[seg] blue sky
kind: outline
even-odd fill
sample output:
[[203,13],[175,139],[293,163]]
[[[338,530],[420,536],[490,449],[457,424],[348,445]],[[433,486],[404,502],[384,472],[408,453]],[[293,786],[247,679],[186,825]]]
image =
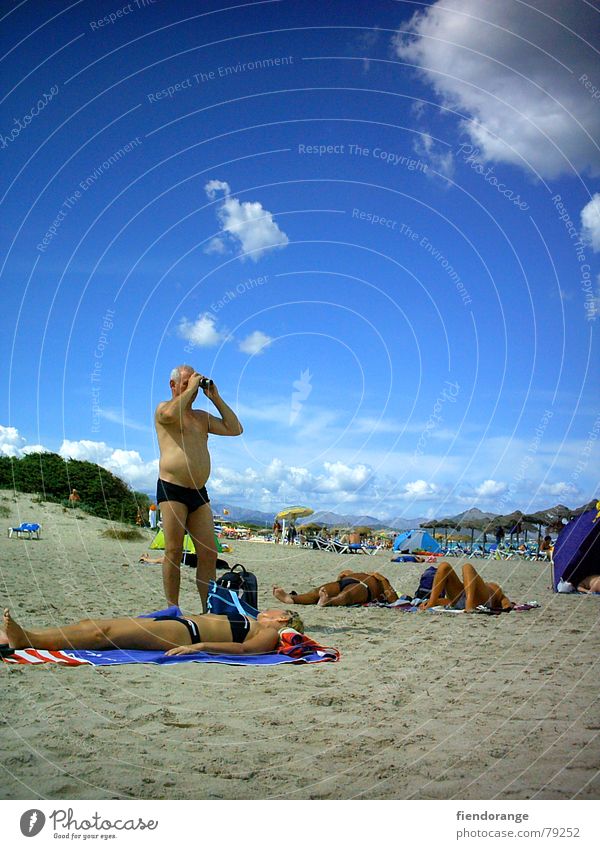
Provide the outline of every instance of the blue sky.
[[499,512],[585,502],[597,494],[600,421],[598,331],[600,278],[600,76],[598,11],[585,2],[474,2],[271,2],[232,4],[139,2],[17,3],[0,21],[5,89],[0,122],[2,168],[3,387],[0,414],[0,452],[19,456],[37,446],[104,464],[139,489],[152,491],[158,469],[152,410],[168,393],[169,370],[184,361],[211,375],[246,427],[241,439],[211,438],[213,470],[208,489],[214,501],[271,510],[293,503],[378,516],[447,515],[474,505]]

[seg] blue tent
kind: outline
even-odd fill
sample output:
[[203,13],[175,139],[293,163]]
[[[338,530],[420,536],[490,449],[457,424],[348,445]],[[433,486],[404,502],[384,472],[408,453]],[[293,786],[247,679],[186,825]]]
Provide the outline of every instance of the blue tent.
[[587,511],[571,521],[560,531],[554,547],[553,558],[553,588],[556,592],[558,584],[561,580],[570,582],[575,586],[588,575],[598,573],[600,560],[600,500],[595,509]]
[[425,530],[419,529],[405,531],[398,535],[394,541],[393,550],[403,552],[411,552],[417,549],[432,552],[438,552],[442,549],[439,543]]

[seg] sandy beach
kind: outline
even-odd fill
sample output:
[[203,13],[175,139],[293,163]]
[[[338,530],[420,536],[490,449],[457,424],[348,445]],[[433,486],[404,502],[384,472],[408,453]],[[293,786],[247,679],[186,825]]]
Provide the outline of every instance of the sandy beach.
[[[3,799],[226,799],[249,798],[324,799],[532,799],[597,798],[600,790],[597,654],[600,599],[552,595],[547,563],[477,561],[482,576],[500,581],[511,600],[540,602],[540,610],[497,616],[407,614],[376,608],[302,608],[308,634],[320,642],[341,649],[340,663],[254,668],[189,663],[167,668],[143,665],[106,669],[2,666],[1,708]],[[88,617],[139,613],[164,607],[160,566],[138,564],[138,556],[147,549],[152,533],[144,530],[144,541],[122,543],[99,536],[109,524],[80,512],[5,492],[0,503],[10,509],[0,536],[2,599],[24,625],[48,626]],[[298,591],[334,578],[342,568],[382,571],[399,593],[415,591],[423,565],[391,563],[389,552],[371,558],[237,541],[228,562],[242,562],[258,576],[260,607],[278,606],[270,594],[274,583]],[[42,522],[42,540],[8,539],[4,528],[22,521]],[[181,606],[187,613],[199,610],[191,570],[183,571]]]

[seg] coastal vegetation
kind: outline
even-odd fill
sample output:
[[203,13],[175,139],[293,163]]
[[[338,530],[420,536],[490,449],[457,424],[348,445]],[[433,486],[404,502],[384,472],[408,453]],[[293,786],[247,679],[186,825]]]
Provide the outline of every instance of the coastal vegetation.
[[[121,479],[106,469],[92,462],[73,459],[66,459],[57,454],[49,452],[29,453],[21,458],[0,456],[0,489],[36,494],[38,503],[49,501],[62,504],[66,508],[77,508],[97,517],[125,523],[134,523],[140,510],[144,515],[150,502],[146,494],[134,491]],[[69,495],[73,489],[77,490],[80,500],[75,503],[69,501]]]

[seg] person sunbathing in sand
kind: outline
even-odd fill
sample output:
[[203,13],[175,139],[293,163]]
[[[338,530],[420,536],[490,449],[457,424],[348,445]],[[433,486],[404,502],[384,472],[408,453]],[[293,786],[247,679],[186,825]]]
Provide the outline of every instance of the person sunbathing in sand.
[[140,557],[138,562],[142,563],[157,564],[162,564],[164,560],[164,556],[157,557],[153,557],[146,552],[144,552]]
[[429,600],[418,606],[422,611],[437,606],[446,606],[454,610],[464,610],[471,613],[479,606],[483,606],[491,610],[510,610],[514,605],[504,594],[499,584],[484,581],[470,563],[465,563],[462,568],[462,583],[449,562],[441,562],[438,567],[435,575]]
[[4,632],[0,631],[0,641],[13,649],[35,648],[48,650],[77,649],[101,650],[106,649],[155,650],[165,651],[167,655],[181,655],[202,652],[232,654],[255,654],[273,651],[279,643],[280,631],[288,626],[303,633],[304,627],[298,614],[287,610],[271,609],[259,614],[256,621],[236,612],[225,615],[202,614],[183,617],[160,615],[150,618],[87,619],[71,625],[40,630],[26,630],[13,619],[9,610],[5,608],[3,619]]
[[577,588],[578,592],[589,594],[592,593],[600,593],[600,575],[589,575],[579,582]]
[[391,603],[399,598],[386,578],[378,573],[362,573],[346,570],[340,573],[336,581],[328,583],[302,594],[298,594],[294,591],[287,593],[282,587],[273,587],[273,595],[280,601],[287,604],[295,604],[325,606],[338,606],[360,604],[372,601],[383,601]]

